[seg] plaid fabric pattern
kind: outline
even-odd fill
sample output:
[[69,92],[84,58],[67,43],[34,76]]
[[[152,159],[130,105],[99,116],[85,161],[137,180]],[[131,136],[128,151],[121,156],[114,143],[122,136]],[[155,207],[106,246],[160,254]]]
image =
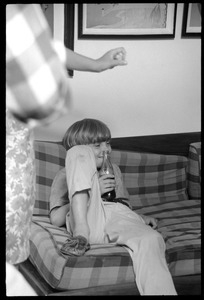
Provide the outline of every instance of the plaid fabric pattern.
[[[31,250],[30,259],[43,277],[53,288],[60,289],[74,289],[98,286],[99,285],[118,284],[128,282],[134,282],[134,274],[132,265],[132,261],[127,250],[123,247],[111,245],[92,245],[90,250],[86,252],[85,256],[79,257],[71,257],[62,255],[60,249],[67,237],[65,228],[56,227],[51,224],[48,217],[39,217],[35,216],[32,223]],[[156,217],[158,220],[158,230],[165,239],[167,249],[166,256],[170,271],[173,276],[178,276],[200,274],[201,270],[201,242],[200,238],[201,232],[200,219],[200,200],[181,200],[149,206],[138,209],[137,213]]]
[[49,199],[51,188],[52,182],[56,174],[59,170],[65,166],[65,161],[66,151],[64,147],[63,147],[61,143],[44,142],[38,141],[34,141],[35,156],[36,178],[36,198],[33,215],[49,215]]
[[126,249],[122,247],[111,245],[92,245],[90,250],[86,252],[84,256],[78,257],[71,257],[64,255],[60,252],[60,249],[67,238],[66,230],[52,225],[48,217],[39,216],[41,217],[34,216],[33,219],[31,231],[32,233],[30,245],[31,249],[30,258],[31,262],[35,265],[41,275],[53,288],[62,289],[76,289],[96,286],[101,285],[118,284],[128,282],[134,282],[134,275],[132,265],[132,261]]
[[171,199],[171,201],[188,199],[186,188],[186,170],[188,159],[182,156],[170,155],[164,155],[145,153],[139,153],[114,150],[111,154],[112,161],[118,165],[123,175],[124,183],[130,195],[130,200],[133,210],[138,207],[160,203],[167,201],[167,199]]
[[158,219],[158,230],[162,235],[166,244],[166,257],[170,272],[171,272],[172,276],[177,276],[197,274],[201,274],[201,204],[200,200],[180,200],[176,201],[170,201],[163,203],[158,203],[157,205],[145,206],[135,211],[139,214],[143,214],[148,216],[152,216]]
[[[30,119],[36,119],[49,118],[49,120],[57,118],[61,114],[66,112],[68,87],[67,77],[65,68],[62,64],[61,60],[58,56],[51,40],[51,35],[49,26],[41,10],[40,5],[36,4],[8,4],[6,7],[6,95],[7,106],[13,114],[26,122]],[[33,124],[38,121],[31,120]]]
[[[59,250],[68,237],[65,228],[60,228],[51,224],[48,214],[49,208],[49,197],[52,182],[58,170],[64,167],[66,152],[61,143],[51,142],[35,141],[36,169],[37,176],[36,181],[37,194],[33,219],[31,227],[30,250],[30,259],[41,275],[49,284],[53,288],[61,290],[85,288],[97,286],[125,283],[135,283],[132,261],[125,247],[112,245],[91,245],[91,249],[86,252],[84,256],[80,257],[71,257],[64,255]],[[158,193],[158,187],[156,193],[159,199],[157,200],[154,192],[150,201],[146,201],[147,191],[145,194],[145,201],[143,202],[144,197],[138,198],[136,193],[136,202],[132,201],[135,211],[140,214],[150,215],[158,218],[158,230],[163,236],[167,246],[166,256],[170,271],[173,276],[200,274],[200,259],[201,255],[200,242],[200,201],[187,199],[183,182],[185,177],[184,172],[187,162],[185,157],[164,157],[160,155],[132,153],[123,151],[112,151],[112,161],[119,165],[124,177],[125,183],[131,193],[134,182],[144,184],[144,178],[140,179],[137,172],[143,170],[140,175],[144,177],[144,171],[147,171],[159,177],[158,173],[166,175],[166,170],[168,175],[165,183],[173,182],[175,188],[175,173],[180,183],[172,196],[171,188],[169,196],[166,191],[165,198],[162,192]],[[135,181],[128,183],[135,170],[137,175]],[[155,166],[158,162],[163,163],[161,168]],[[180,169],[176,174],[175,170],[176,166]],[[170,174],[172,174],[172,180]]]
[[201,142],[197,142],[199,143],[194,143],[190,144],[189,151],[188,161],[187,176],[188,192],[190,199],[201,199]]

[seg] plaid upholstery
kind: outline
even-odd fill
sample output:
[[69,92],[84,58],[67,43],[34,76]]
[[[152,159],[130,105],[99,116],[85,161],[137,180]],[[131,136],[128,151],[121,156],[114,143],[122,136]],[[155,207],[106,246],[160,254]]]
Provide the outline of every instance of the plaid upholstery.
[[[122,247],[109,245],[103,247],[95,245],[81,257],[71,257],[63,256],[59,250],[67,237],[65,229],[53,226],[50,222],[49,218],[41,216],[39,217],[35,216],[32,223],[31,250],[30,259],[43,277],[53,288],[60,289],[73,289],[91,287],[99,285],[118,284],[128,282],[134,282],[134,275],[132,265],[132,261],[126,249]],[[200,262],[201,255],[200,246],[200,200],[180,200],[176,201],[163,203],[138,209],[137,213],[153,216],[158,219],[158,230],[163,236],[165,240],[167,249],[166,256],[170,271],[173,276],[200,274],[201,263]]]
[[33,215],[49,215],[49,199],[52,182],[57,172],[65,165],[65,161],[66,151],[64,147],[63,147],[61,143],[44,142],[38,141],[34,141],[35,156],[36,166],[36,198]]
[[123,175],[125,185],[130,195],[130,200],[133,210],[140,206],[149,205],[165,202],[167,199],[171,199],[171,201],[188,199],[186,188],[186,170],[188,159],[182,156],[170,155],[164,155],[145,153],[138,153],[116,150],[111,153],[112,162],[116,163],[120,168]]
[[200,199],[201,197],[201,142],[197,142],[199,143],[194,143],[190,144],[189,151],[188,161],[189,160],[187,171],[187,176],[188,192],[190,199]]
[[49,218],[40,216],[40,217],[34,216],[32,224],[31,249],[30,260],[35,265],[42,276],[53,288],[62,289],[75,289],[104,285],[117,284],[129,282],[134,282],[134,275],[132,265],[132,261],[129,254],[125,248],[109,244],[102,247],[99,245],[93,245],[89,251],[87,251],[85,255],[80,257],[68,257],[61,254],[59,250],[67,238],[65,228],[56,227],[51,224]]
[[[140,214],[150,215],[158,218],[158,230],[164,237],[167,247],[166,256],[170,271],[173,276],[200,274],[200,200],[189,200],[186,195],[184,180],[187,161],[186,157],[177,157],[149,154],[143,154],[120,151],[112,151],[112,161],[118,164],[123,174],[125,183],[131,195],[131,201],[136,212]],[[42,276],[51,287],[61,290],[86,288],[90,287],[135,282],[132,261],[125,247],[111,245],[92,245],[90,250],[82,257],[69,257],[62,254],[59,250],[67,237],[66,229],[52,225],[48,216],[50,191],[52,182],[55,175],[64,165],[66,152],[61,143],[35,141],[37,184],[37,193],[33,219],[31,227],[30,250],[30,260]],[[152,188],[133,189],[134,184],[142,186],[145,182]],[[169,185],[164,191],[159,188],[161,183]],[[150,172],[149,176],[144,176],[144,172]],[[176,177],[180,183],[176,186]],[[162,173],[165,179],[161,179]],[[163,164],[160,168],[158,163]],[[156,185],[156,189],[151,187]],[[153,190],[153,195],[149,192]],[[158,178],[153,180],[154,176]],[[150,195],[150,201],[147,200]]]
[[170,201],[150,206],[145,206],[135,211],[138,212],[136,213],[155,217],[158,221],[158,230],[162,235],[166,244],[166,258],[170,271],[173,276],[177,276],[197,274],[201,273],[201,205],[200,200],[180,200],[176,201]]

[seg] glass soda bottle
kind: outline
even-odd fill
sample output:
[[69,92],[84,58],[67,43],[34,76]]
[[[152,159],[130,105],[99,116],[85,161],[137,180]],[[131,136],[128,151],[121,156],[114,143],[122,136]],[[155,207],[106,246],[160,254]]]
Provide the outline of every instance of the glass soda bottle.
[[[99,176],[101,176],[105,174],[109,174],[114,175],[113,167],[110,160],[107,152],[105,151],[103,151],[103,160],[101,168],[99,172]],[[106,201],[112,201],[114,200],[116,196],[115,189],[114,189],[110,191],[105,193],[100,197]]]

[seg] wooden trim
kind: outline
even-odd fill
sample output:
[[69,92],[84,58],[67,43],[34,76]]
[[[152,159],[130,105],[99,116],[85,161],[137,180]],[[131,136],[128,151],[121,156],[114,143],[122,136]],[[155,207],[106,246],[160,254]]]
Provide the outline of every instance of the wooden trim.
[[157,154],[175,155],[188,156],[189,146],[190,143],[197,142],[201,141],[201,132],[193,132],[189,133],[182,133],[170,134],[158,135],[140,136],[112,138],[111,143],[112,149],[126,150],[131,151],[140,152],[159,153]]
[[[64,45],[68,48],[74,51],[74,11],[75,7],[73,6],[76,4],[72,3],[70,4],[64,4]],[[74,73],[74,71],[72,70],[67,70],[70,77],[73,77]]]
[[56,292],[56,290],[51,287],[50,286],[40,275],[37,270],[30,261],[28,258],[27,260],[19,264],[19,270],[31,286],[34,289],[38,296],[46,296],[48,295]]
[[[189,147],[190,143],[199,142],[201,141],[201,132],[192,132],[188,133],[182,133],[170,134],[156,135],[138,136],[111,138],[111,145],[113,150],[124,150],[129,151],[155,153],[159,154],[174,155],[188,156]],[[51,141],[35,140],[39,142],[54,143],[62,144],[62,141]]]
[[[30,284],[36,292],[38,296],[74,296],[78,295],[83,296],[90,295],[107,295],[111,296],[118,295],[138,295],[139,297],[139,292],[134,282],[130,283],[122,283],[119,285],[112,285],[100,286],[88,288],[72,290],[62,291],[55,289],[51,288],[48,284],[40,275],[36,269],[28,259],[28,260],[19,264],[19,270]],[[195,275],[179,276],[173,277],[173,279],[178,295],[201,295],[201,277],[200,273]]]
[[106,295],[110,296],[114,296],[119,295],[117,296],[126,295],[133,295],[140,296],[139,292],[136,286],[135,282],[131,283],[122,283],[119,285],[111,285],[99,286],[81,289],[75,290],[70,290],[62,292],[58,292],[53,294],[48,295],[50,296],[102,296]]

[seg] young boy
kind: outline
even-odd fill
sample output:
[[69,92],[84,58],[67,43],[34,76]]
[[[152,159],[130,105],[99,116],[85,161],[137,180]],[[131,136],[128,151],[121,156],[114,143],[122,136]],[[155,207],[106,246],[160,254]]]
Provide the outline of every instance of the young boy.
[[65,165],[66,181],[68,192],[68,196],[70,203],[57,199],[51,196],[50,209],[51,222],[56,225],[61,226],[66,223],[67,230],[72,234],[73,238],[69,238],[62,248],[63,253],[71,255],[83,255],[91,243],[114,243],[128,247],[132,259],[137,285],[141,295],[177,295],[165,258],[165,244],[162,237],[155,229],[157,224],[155,219],[151,217],[140,216],[121,202],[105,202],[100,196],[114,188],[116,192],[116,201],[119,198],[128,198],[128,194],[123,184],[122,176],[119,167],[114,164],[114,176],[106,174],[100,177],[98,172],[102,164],[102,151],[111,152],[110,139],[111,141],[111,134],[109,129],[103,122],[92,119],[84,119],[73,124],[66,132],[63,139],[63,143],[67,151]]

